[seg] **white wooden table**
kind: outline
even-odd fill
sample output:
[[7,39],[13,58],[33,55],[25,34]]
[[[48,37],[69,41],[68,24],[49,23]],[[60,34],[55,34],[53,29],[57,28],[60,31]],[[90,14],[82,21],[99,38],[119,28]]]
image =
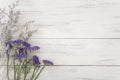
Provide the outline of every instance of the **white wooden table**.
[[[40,76],[38,80],[120,80],[120,0],[20,0],[19,7],[21,11],[21,15],[20,22],[23,23],[30,20],[35,20],[34,27],[39,29],[39,31],[34,34],[30,41],[33,44],[39,45],[41,46],[41,50],[36,54],[39,55],[41,59],[48,59],[54,61],[55,65],[54,67],[47,67],[44,71]],[[12,1],[6,0],[0,0],[0,7],[4,7],[8,6],[6,5],[13,2]]]

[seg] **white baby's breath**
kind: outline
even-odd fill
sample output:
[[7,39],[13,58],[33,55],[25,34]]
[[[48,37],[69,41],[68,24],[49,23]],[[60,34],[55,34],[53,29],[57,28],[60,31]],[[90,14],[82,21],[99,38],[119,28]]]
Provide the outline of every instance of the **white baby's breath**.
[[[34,32],[36,32],[36,30],[32,30],[29,28],[30,24],[34,22],[35,21],[29,21],[25,23],[24,24],[20,23],[19,22],[20,11],[16,9],[18,5],[19,0],[18,2],[18,0],[16,2],[11,5],[9,5],[9,11],[7,11],[4,9],[0,9],[0,49],[1,53],[0,51],[0,56],[3,56],[5,52],[6,48],[5,50],[5,43],[13,39],[21,39],[25,41],[28,41],[30,37],[31,37]],[[21,24],[23,25],[20,25]]]

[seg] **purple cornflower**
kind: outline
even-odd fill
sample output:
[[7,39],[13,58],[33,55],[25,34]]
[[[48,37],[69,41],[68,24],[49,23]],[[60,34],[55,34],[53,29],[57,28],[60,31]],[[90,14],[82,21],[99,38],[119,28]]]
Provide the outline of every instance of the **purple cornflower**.
[[53,66],[55,64],[51,61],[47,60],[43,60],[43,62],[44,64],[49,66]]
[[14,56],[14,60],[19,60],[20,62],[22,58],[26,58],[26,55],[23,53],[19,53],[21,54],[17,54]]

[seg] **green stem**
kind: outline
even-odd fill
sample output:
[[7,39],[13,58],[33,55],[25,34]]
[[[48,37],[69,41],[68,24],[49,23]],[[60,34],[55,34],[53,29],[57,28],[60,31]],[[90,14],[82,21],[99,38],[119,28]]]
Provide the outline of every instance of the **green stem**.
[[29,79],[32,80],[34,78],[34,74],[35,74],[36,67],[35,67],[31,78]]
[[26,60],[24,61],[26,61],[24,65],[25,70],[24,75],[24,80],[26,79],[28,73],[26,71],[26,66],[25,66],[27,62],[28,54],[26,52]]
[[25,70],[24,76],[24,80],[26,80],[26,78],[28,74]]
[[24,70],[24,63],[23,63],[19,65],[19,69],[18,73],[17,80],[19,80],[21,75],[24,71],[23,68]]
[[14,80],[16,80],[16,71],[15,60],[13,60],[14,70]]
[[19,80],[21,72],[20,71],[20,63],[18,66],[16,79]]
[[26,68],[24,62],[23,65],[24,71],[23,69],[24,73],[24,80],[26,79]]
[[9,80],[9,53],[7,56],[7,76],[8,80]]
[[24,80],[26,80],[26,72],[24,75]]
[[45,64],[41,69],[37,75],[34,80],[36,80],[42,71],[44,70],[45,66]]

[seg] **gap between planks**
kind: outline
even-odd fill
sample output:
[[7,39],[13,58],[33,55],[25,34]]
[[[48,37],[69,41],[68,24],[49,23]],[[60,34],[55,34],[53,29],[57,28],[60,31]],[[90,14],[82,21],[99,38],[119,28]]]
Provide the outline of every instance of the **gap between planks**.
[[120,38],[30,38],[33,39],[120,39]]
[[[61,66],[66,67],[71,67],[69,66],[74,67],[120,67],[120,65],[56,65],[52,66],[46,66],[49,67],[55,67],[53,66],[58,67],[63,67]],[[8,66],[6,65],[0,65],[1,66]],[[7,65],[10,66],[14,66],[14,65]],[[19,66],[20,65],[16,65],[15,66]],[[40,65],[43,66],[45,65]]]

